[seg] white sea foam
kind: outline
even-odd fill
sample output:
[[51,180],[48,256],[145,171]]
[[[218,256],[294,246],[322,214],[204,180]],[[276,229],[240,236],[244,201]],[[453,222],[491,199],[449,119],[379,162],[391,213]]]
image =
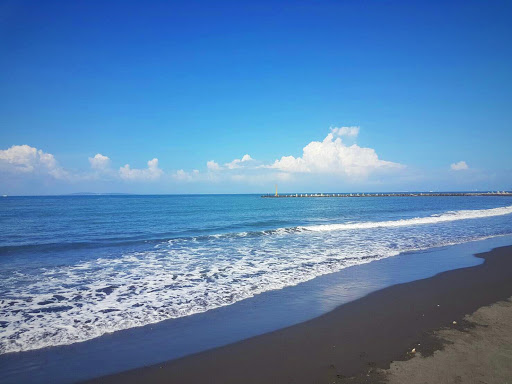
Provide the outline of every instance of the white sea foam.
[[265,231],[254,237],[248,232],[215,236],[206,236],[163,242],[142,252],[131,252],[106,258],[94,258],[71,265],[49,267],[36,270],[19,269],[2,275],[0,307],[0,353],[20,351],[84,341],[107,333],[189,315],[228,305],[267,291],[294,285],[348,267],[396,255],[401,252],[457,243],[503,234],[503,227],[492,222],[474,220],[455,226],[442,224],[451,221],[505,215],[512,213],[512,206],[494,209],[448,212],[436,216],[392,221],[321,225]]
[[438,215],[434,215],[426,217],[420,217],[390,221],[365,222],[349,223],[335,224],[317,225],[301,227],[301,229],[311,231],[324,231],[343,230],[368,229],[386,227],[397,227],[417,225],[433,224],[461,220],[474,219],[506,215],[512,213],[512,206],[506,206],[497,208],[477,210],[469,210],[451,211]]

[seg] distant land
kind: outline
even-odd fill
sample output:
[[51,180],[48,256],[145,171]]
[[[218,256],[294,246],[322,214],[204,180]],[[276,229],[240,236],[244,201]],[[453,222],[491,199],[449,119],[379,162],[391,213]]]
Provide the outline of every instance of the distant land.
[[102,193],[84,192],[77,192],[75,193],[65,194],[62,196],[68,196],[73,195],[71,196],[82,195],[133,195],[129,193]]

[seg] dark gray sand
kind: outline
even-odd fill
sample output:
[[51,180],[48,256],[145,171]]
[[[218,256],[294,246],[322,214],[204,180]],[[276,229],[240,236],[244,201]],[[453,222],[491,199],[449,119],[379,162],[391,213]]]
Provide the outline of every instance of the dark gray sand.
[[421,353],[407,361],[399,361],[392,364],[389,370],[382,372],[386,381],[391,384],[414,383],[420,384],[427,383],[446,384],[450,383],[487,384],[501,384],[512,383],[512,301],[508,299],[480,309],[471,315],[465,316],[465,321],[473,326],[463,331],[456,329],[444,329],[436,332],[436,336],[445,341],[444,349],[436,352],[431,357],[421,357]]
[[[90,382],[105,383],[332,383],[371,383],[391,379],[409,383],[424,382],[406,378],[410,365],[425,361],[410,357],[419,354],[439,359],[435,351],[444,348],[444,353],[450,353],[446,342],[437,336],[435,331],[443,328],[455,330],[460,333],[477,328],[465,316],[493,303],[506,300],[512,296],[512,246],[495,249],[489,252],[477,255],[486,261],[481,265],[442,273],[431,278],[393,286],[373,293],[365,297],[341,306],[325,315],[303,323],[226,346],[156,365],[99,378]],[[482,371],[492,372],[496,368],[494,363],[503,356],[487,357],[488,365],[482,363]],[[382,370],[388,370],[393,361],[410,360],[404,363],[391,366],[404,375],[399,377]],[[464,382],[461,375],[455,375],[451,382]],[[509,311],[505,322],[512,323]],[[425,382],[441,382],[433,377]],[[485,348],[486,343],[482,343],[478,348]],[[410,354],[414,347],[417,353]],[[505,378],[510,373],[504,372]]]

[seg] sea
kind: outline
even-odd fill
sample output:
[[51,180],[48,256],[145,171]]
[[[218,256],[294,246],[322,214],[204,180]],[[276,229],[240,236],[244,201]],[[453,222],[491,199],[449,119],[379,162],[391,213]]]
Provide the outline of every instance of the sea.
[[[72,382],[182,356],[287,326],[322,314],[341,304],[383,287],[432,275],[445,270],[475,265],[483,261],[472,256],[475,251],[512,243],[512,196],[456,196],[292,198],[272,199],[253,195],[74,195],[68,196],[0,197],[0,382]],[[94,360],[94,364],[83,364],[86,359]]]

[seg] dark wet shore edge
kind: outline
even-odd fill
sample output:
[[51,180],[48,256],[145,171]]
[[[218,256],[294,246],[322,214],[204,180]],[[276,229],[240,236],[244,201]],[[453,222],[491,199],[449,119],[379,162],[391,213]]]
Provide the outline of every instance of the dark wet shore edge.
[[414,348],[424,356],[443,346],[432,336],[434,330],[446,327],[464,327],[463,317],[482,307],[512,297],[512,246],[505,246],[474,256],[484,258],[484,263],[477,266],[448,271],[429,278],[392,286],[372,293],[362,298],[343,305],[330,312],[309,321],[232,344],[162,363],[93,379],[87,383],[314,383],[353,382],[361,382],[358,377],[364,378],[364,382],[370,382],[372,377],[367,375],[378,368],[387,369],[392,361],[407,359],[409,351]]

